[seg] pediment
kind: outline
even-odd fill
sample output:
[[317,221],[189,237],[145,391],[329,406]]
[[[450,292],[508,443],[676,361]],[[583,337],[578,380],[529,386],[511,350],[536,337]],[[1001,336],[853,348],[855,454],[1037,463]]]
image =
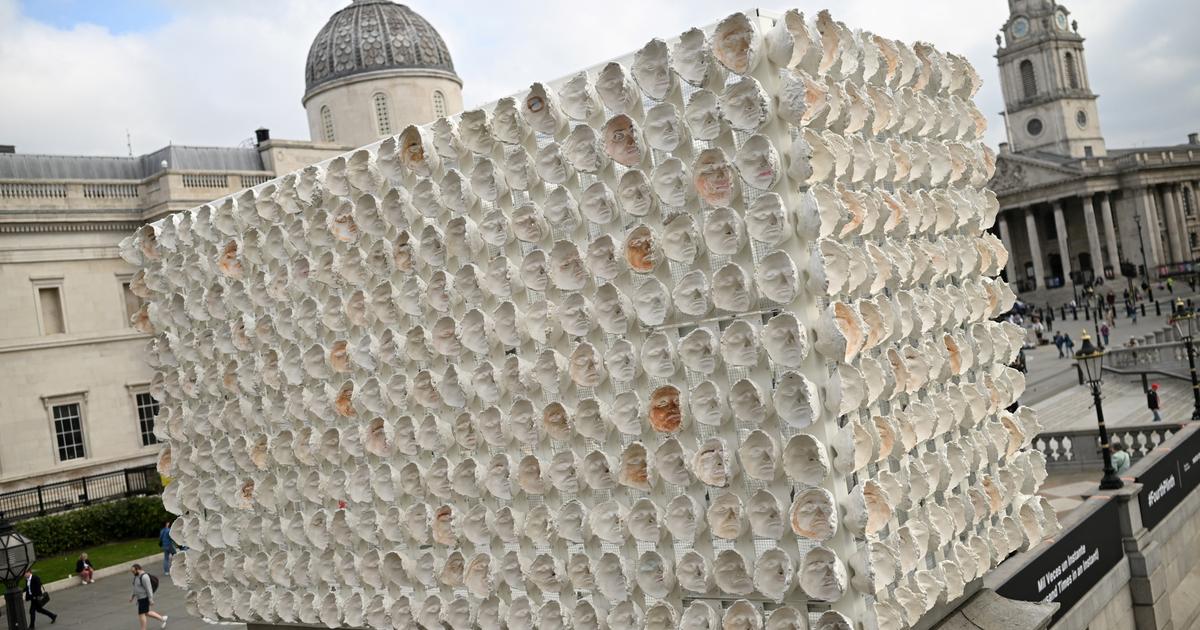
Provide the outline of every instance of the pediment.
[[1077,178],[1081,174],[1071,169],[1055,163],[1024,156],[1006,155],[998,156],[996,170],[988,185],[999,195],[1011,194],[1026,189]]

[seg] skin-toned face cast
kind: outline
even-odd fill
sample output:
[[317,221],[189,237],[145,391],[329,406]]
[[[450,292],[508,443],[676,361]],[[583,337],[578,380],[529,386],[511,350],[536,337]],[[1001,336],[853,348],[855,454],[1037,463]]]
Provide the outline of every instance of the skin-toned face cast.
[[428,145],[420,130],[414,126],[409,126],[402,132],[400,140],[400,161],[407,169],[418,176],[427,177],[432,174],[432,166],[427,159]]
[[738,151],[735,157],[735,164],[743,182],[752,187],[761,190],[769,190],[778,178],[779,158],[777,151],[766,136],[756,134],[747,140]]
[[700,153],[694,166],[694,183],[698,194],[702,200],[712,206],[727,206],[731,204],[735,194],[734,181],[734,169],[721,149],[708,149]]
[[659,432],[665,432],[669,433],[678,431],[682,423],[682,416],[679,391],[675,386],[667,385],[657,389],[651,394],[649,419],[652,428]]
[[726,18],[719,23],[714,33],[712,46],[714,55],[723,66],[738,74],[747,74],[753,70],[758,58],[762,43],[758,30],[744,13],[736,13]]
[[531,86],[530,92],[525,99],[523,110],[524,117],[534,129],[544,134],[553,134],[561,124],[554,102],[553,92],[541,83],[536,83]]
[[628,115],[618,114],[609,120],[605,125],[602,132],[605,154],[620,164],[631,167],[636,166],[641,162],[642,156],[641,137],[636,125]]
[[652,272],[659,262],[659,255],[657,238],[649,226],[641,225],[630,232],[625,244],[625,260],[632,270],[642,273]]
[[653,148],[662,151],[674,151],[679,147],[684,136],[684,126],[678,110],[673,103],[661,103],[647,111],[644,135],[648,144]]

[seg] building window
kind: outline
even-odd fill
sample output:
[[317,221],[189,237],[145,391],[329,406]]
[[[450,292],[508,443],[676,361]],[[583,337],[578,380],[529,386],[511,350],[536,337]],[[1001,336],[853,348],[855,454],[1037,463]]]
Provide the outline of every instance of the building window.
[[1023,60],[1019,65],[1019,69],[1025,98],[1031,98],[1037,95],[1037,85],[1035,73],[1033,65],[1030,60]]
[[124,318],[125,325],[129,327],[133,327],[132,320],[133,316],[139,311],[142,305],[142,300],[132,292],[130,281],[123,281],[121,284],[122,290],[122,294]]
[[1191,249],[1196,249],[1199,247],[1197,233],[1195,232],[1189,232],[1189,244]]
[[1088,121],[1087,113],[1082,110],[1078,110],[1076,114],[1075,119],[1078,127],[1082,129],[1086,128]]
[[1195,214],[1195,205],[1191,189],[1184,186],[1181,190],[1182,204],[1183,204],[1186,216],[1191,217]]
[[388,100],[386,94],[380,92],[373,95],[373,103],[379,136],[390,135],[392,131],[388,104]]
[[1083,148],[1084,150],[1085,158],[1094,158],[1094,152],[1093,147],[1089,145],[1085,145]]
[[324,142],[329,142],[331,143],[335,141],[335,137],[333,119],[331,112],[328,106],[322,106],[320,113],[322,128],[322,138]]
[[82,407],[80,402],[53,405],[51,409],[59,461],[67,461],[86,457],[82,424]]
[[137,412],[140,438],[142,446],[149,446],[157,443],[157,439],[154,434],[154,422],[159,410],[159,403],[147,392],[140,392],[135,394],[135,404]]
[[1045,239],[1057,239],[1058,236],[1057,231],[1057,225],[1055,220],[1053,214],[1045,214],[1043,217],[1043,230],[1045,233]]
[[1074,55],[1070,51],[1065,54],[1065,64],[1069,87],[1072,89],[1079,89],[1080,87],[1078,71]]
[[441,91],[434,91],[433,94],[432,99],[434,118],[440,118],[446,116],[447,112],[445,97]]
[[1043,124],[1041,120],[1037,118],[1032,118],[1027,123],[1026,129],[1028,134],[1031,136],[1037,136],[1041,134],[1043,130]]
[[45,335],[62,334],[66,332],[66,319],[63,301],[62,284],[62,278],[50,278],[52,279],[33,280],[37,302],[38,315],[41,334]]

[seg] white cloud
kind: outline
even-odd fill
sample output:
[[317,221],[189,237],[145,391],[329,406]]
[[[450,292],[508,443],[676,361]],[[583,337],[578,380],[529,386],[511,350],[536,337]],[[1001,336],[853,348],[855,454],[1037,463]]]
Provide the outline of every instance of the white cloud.
[[[126,128],[131,132],[135,154],[153,150],[167,143],[231,145],[251,136],[255,127],[270,126],[274,137],[308,138],[302,105],[304,56],[317,30],[345,0],[294,1],[278,0],[212,0],[201,3],[169,0],[172,19],[151,31],[116,35],[101,27],[80,25],[65,31],[22,17],[15,0],[0,0],[0,73],[6,87],[0,101],[0,143],[15,143],[22,152],[124,154]],[[653,2],[621,0],[598,3],[522,1],[489,4],[467,0],[412,3],[445,36],[463,80],[468,107],[515,92],[535,81],[552,79],[630,51],[654,36],[670,37],[691,26],[709,23],[747,5],[742,1]],[[1129,0],[1087,3],[1077,0],[1070,7],[1088,41],[1086,59],[1094,90],[1101,94],[1101,115],[1109,146],[1181,142],[1187,132],[1199,128],[1200,92],[1187,88],[1200,66],[1200,42],[1189,33],[1200,20],[1200,5],[1179,0],[1140,4]],[[991,123],[989,139],[993,144],[1003,139],[993,39],[1008,13],[1004,1],[931,0],[917,4],[883,0],[856,0],[836,3],[834,16],[852,25],[906,41],[926,40],[969,57],[986,81],[977,101]],[[812,13],[824,5],[806,1],[799,8]]]

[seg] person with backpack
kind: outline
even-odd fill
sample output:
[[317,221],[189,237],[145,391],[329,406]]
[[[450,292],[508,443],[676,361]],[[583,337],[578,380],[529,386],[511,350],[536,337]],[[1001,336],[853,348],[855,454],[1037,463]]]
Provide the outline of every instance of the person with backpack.
[[1162,420],[1160,409],[1160,401],[1158,391],[1160,385],[1155,382],[1147,393],[1147,401],[1148,407],[1151,411],[1153,416],[1153,422],[1161,422]]
[[137,613],[141,630],[146,630],[149,616],[161,621],[161,628],[166,628],[168,617],[151,610],[154,600],[154,595],[158,586],[157,578],[145,572],[140,564],[132,564],[131,571],[134,577],[130,602],[137,601]]
[[33,573],[31,568],[27,568],[24,573],[25,583],[25,599],[30,602],[29,611],[29,629],[34,630],[36,622],[36,613],[40,613],[46,616],[50,617],[52,626],[57,620],[57,615],[46,609],[45,605],[50,601],[50,594],[44,590],[41,578]]

